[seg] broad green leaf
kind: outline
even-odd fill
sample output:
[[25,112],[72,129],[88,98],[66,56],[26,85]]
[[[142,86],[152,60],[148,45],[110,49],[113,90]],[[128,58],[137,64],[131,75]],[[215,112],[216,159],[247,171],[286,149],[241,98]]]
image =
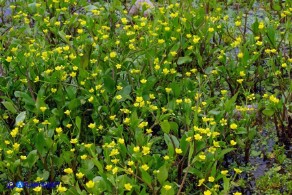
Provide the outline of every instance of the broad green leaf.
[[22,111],[24,112],[19,113],[17,117],[16,116],[15,124],[19,124],[17,123],[22,122],[25,120],[26,116],[26,111]]
[[268,108],[267,108],[263,110],[263,114],[269,117],[273,116],[275,112],[275,111]]
[[116,87],[115,82],[110,76],[105,76],[103,79],[104,86],[106,91],[110,93],[113,93],[115,90],[115,85]]
[[168,171],[165,165],[164,165],[160,167],[159,170],[158,175],[157,173],[157,178],[160,184],[163,184],[165,180],[166,181],[168,177]]
[[161,122],[160,125],[162,129],[163,132],[165,133],[169,133],[170,129],[170,125],[168,121],[166,120],[165,120]]
[[37,161],[39,158],[39,156],[37,154],[37,150],[34,150],[30,152],[27,156],[27,158],[24,163],[24,166],[29,167],[30,167],[30,168],[34,166],[34,165]]
[[186,56],[184,57],[179,57],[178,61],[177,62],[178,65],[180,65],[192,62],[192,58],[190,56]]
[[2,103],[7,110],[14,114],[17,113],[16,106],[11,102],[6,101],[2,102]]
[[149,173],[143,170],[141,170],[143,182],[144,181],[146,184],[151,185],[152,179],[152,178]]
[[225,110],[226,112],[230,112],[235,106],[235,103],[237,99],[238,93],[236,93],[233,97],[225,102]]

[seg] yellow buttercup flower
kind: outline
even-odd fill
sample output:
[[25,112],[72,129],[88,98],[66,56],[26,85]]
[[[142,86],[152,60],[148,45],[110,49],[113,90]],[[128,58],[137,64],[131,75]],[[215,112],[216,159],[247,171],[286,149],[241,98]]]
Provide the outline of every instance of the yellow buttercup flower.
[[145,164],[141,166],[142,169],[146,171],[150,168],[149,167],[147,164]]
[[233,122],[230,126],[230,128],[234,130],[237,129],[237,125],[234,123]]
[[124,187],[127,191],[131,191],[132,187],[133,187],[130,183],[126,183],[124,186]]
[[74,173],[72,172],[74,171],[70,168],[66,168],[65,170],[64,168],[64,172],[68,174]]
[[87,182],[86,185],[88,188],[93,188],[95,184],[95,183],[91,180]]
[[182,149],[178,148],[176,148],[175,151],[177,154],[181,154],[182,153]]
[[167,190],[167,191],[171,189],[173,187],[171,185],[167,185],[167,184],[162,187],[166,190]]

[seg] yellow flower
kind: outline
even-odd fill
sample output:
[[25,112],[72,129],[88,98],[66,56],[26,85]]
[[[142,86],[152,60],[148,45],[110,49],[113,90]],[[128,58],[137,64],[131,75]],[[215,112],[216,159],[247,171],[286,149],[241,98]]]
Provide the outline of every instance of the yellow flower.
[[118,141],[120,144],[124,144],[125,142],[123,138],[119,138]]
[[163,188],[168,191],[169,190],[173,187],[170,185],[164,185]]
[[85,154],[81,156],[81,159],[84,160],[87,158],[87,155]]
[[272,94],[269,98],[270,101],[274,103],[279,103],[279,99],[277,98],[273,95]]
[[199,36],[195,35],[193,37],[193,43],[195,44],[199,42],[200,38]]
[[77,173],[76,174],[77,178],[80,179],[84,177],[84,174],[81,172]]
[[111,58],[115,58],[117,55],[117,53],[115,52],[110,52],[110,56]]
[[22,155],[20,157],[21,160],[26,160],[28,158],[26,156]]
[[142,151],[143,155],[146,155],[150,153],[150,148],[146,146],[141,147],[143,148]]
[[59,127],[55,129],[58,134],[61,134],[62,133],[62,129],[63,128]]
[[195,140],[201,140],[202,138],[203,137],[199,134],[195,134],[194,137]]
[[182,152],[183,151],[179,148],[176,148],[175,151],[177,154],[181,154]]
[[171,158],[167,155],[163,157],[165,161],[166,160],[169,160]]
[[212,194],[210,190],[206,190],[205,192],[204,190],[204,195],[211,195]]
[[139,81],[143,84],[144,84],[148,81],[146,79],[142,79]]
[[61,184],[60,184],[57,189],[59,193],[60,191],[61,193],[67,191],[67,188],[62,186]]
[[232,194],[234,195],[241,195],[243,194],[239,192],[235,192],[235,193]]
[[237,168],[234,168],[234,171],[238,174],[239,174],[243,171]]
[[243,53],[241,52],[239,52],[237,56],[239,58],[243,58]]
[[264,28],[264,23],[262,22],[261,21],[258,27],[260,30]]
[[165,88],[166,93],[170,93],[172,90],[171,88]]
[[230,126],[230,128],[234,130],[237,129],[237,125],[234,123],[233,122]]
[[46,107],[40,107],[40,109],[42,112],[46,112],[44,111],[48,108]]
[[15,143],[14,142],[13,147],[14,150],[18,150],[20,145],[21,144]]
[[108,118],[111,120],[115,120],[116,115],[112,115]]
[[241,25],[241,21],[236,21],[235,24],[235,26],[239,27]]
[[12,61],[12,57],[10,56],[9,55],[6,59],[7,62],[11,62]]
[[222,170],[221,173],[223,175],[227,175],[228,174],[228,170]]
[[215,178],[211,176],[211,177],[208,178],[209,183],[210,182],[214,182],[215,180]]
[[8,150],[5,152],[9,155],[13,153],[13,151],[12,150]]
[[120,64],[116,64],[116,68],[119,69],[121,69],[122,65]]
[[64,172],[68,174],[74,173],[72,172],[74,171],[70,168],[66,168],[65,170],[64,168]]
[[33,191],[38,192],[40,192],[42,190],[41,186],[37,186],[39,187],[35,187],[33,190]]
[[124,186],[124,187],[127,191],[131,191],[132,187],[133,186],[129,183],[126,183]]
[[127,18],[121,18],[121,22],[124,24],[127,24],[128,21]]
[[205,181],[205,179],[200,179],[198,185],[199,186],[201,186]]
[[107,171],[113,170],[112,169],[112,165],[108,165],[105,167]]
[[237,81],[239,84],[243,84],[242,83],[244,79],[237,79]]
[[54,93],[58,90],[55,88],[51,88],[51,92]]
[[238,143],[233,140],[231,140],[230,143],[233,147],[234,146]]
[[149,167],[147,164],[145,164],[141,166],[142,169],[146,171],[150,168]]
[[88,188],[93,188],[95,183],[91,180],[87,182],[86,185]]
[[71,112],[70,110],[66,110],[64,113],[69,116]]
[[121,100],[122,98],[122,96],[121,95],[117,95],[115,98],[118,100]]
[[118,149],[113,149],[110,154],[110,156],[114,156],[119,154],[119,153]]
[[209,28],[208,31],[210,32],[214,32],[214,28]]
[[118,172],[118,167],[115,167],[112,169],[112,173],[115,174]]
[[201,160],[205,160],[206,158],[205,154],[203,153],[199,155],[199,157]]
[[95,123],[91,123],[87,126],[91,129],[92,129],[96,127],[96,124]]
[[239,73],[241,77],[243,77],[247,75],[243,72],[245,71],[240,71],[240,73]]
[[80,34],[82,34],[84,32],[83,29],[77,29],[77,33]]
[[128,160],[127,165],[131,166],[135,164],[134,163],[133,161],[129,161]]

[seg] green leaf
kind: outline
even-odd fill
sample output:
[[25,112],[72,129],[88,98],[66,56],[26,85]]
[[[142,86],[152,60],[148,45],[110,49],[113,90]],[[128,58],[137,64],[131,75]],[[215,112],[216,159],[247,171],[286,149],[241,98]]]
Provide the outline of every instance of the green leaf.
[[77,89],[76,88],[72,86],[69,86],[65,88],[68,96],[70,100],[71,99],[74,99],[76,97]]
[[6,101],[2,102],[2,103],[7,110],[14,114],[17,113],[16,106],[11,102]]
[[225,110],[226,112],[230,112],[235,106],[235,104],[238,94],[237,92],[232,98],[226,101],[225,106]]
[[81,128],[81,118],[78,116],[76,116],[75,121],[76,126],[78,129],[79,131]]
[[157,178],[160,184],[163,184],[165,180],[166,181],[168,177],[168,171],[165,165],[164,165],[160,167],[159,170],[158,175],[157,173]]
[[268,108],[267,108],[263,110],[263,114],[269,117],[274,116],[272,115],[276,112],[275,111]]
[[172,157],[174,154],[174,147],[172,143],[171,139],[168,134],[164,133],[164,137],[165,143],[166,143],[168,147],[169,155]]
[[24,166],[29,167],[30,167],[30,168],[34,166],[34,165],[37,161],[39,158],[37,154],[37,150],[35,150],[31,151],[28,155],[27,158],[24,163]]
[[169,133],[170,129],[170,125],[168,121],[166,120],[165,120],[161,122],[160,125],[162,129],[163,132],[165,133]]
[[242,127],[240,127],[236,130],[236,134],[247,134],[247,132],[246,128]]
[[70,44],[70,43],[68,39],[67,40],[66,35],[63,31],[59,31],[58,33],[62,40],[68,44],[69,46]]
[[26,111],[22,111],[24,112],[19,113],[17,117],[16,116],[15,124],[19,124],[17,123],[24,121],[26,117]]
[[218,155],[217,157],[218,161],[220,159],[226,154],[236,149],[234,148],[228,148],[221,150]]
[[177,62],[178,65],[180,65],[192,62],[192,58],[190,56],[186,56],[184,57],[179,57],[178,61]]
[[143,182],[144,181],[146,184],[151,185],[152,178],[149,173],[143,170],[141,170]]
[[115,82],[110,76],[105,76],[103,79],[104,86],[106,91],[110,93],[113,93],[115,90],[115,85],[116,87]]

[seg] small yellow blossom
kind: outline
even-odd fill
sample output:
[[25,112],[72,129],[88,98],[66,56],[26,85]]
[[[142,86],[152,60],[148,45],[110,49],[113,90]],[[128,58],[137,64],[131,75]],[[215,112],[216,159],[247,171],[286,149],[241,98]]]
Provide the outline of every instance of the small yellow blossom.
[[64,168],[64,172],[68,174],[74,173],[72,172],[74,171],[70,168],[66,168],[65,170]]
[[115,52],[110,52],[110,56],[111,58],[115,58],[117,55],[117,53]]
[[83,178],[84,176],[85,175],[81,172],[77,172],[79,173],[76,173],[76,177],[79,179]]
[[145,164],[141,166],[142,169],[146,171],[150,168],[149,167],[147,164]]
[[39,187],[35,187],[33,190],[33,191],[38,192],[40,192],[42,190],[41,186],[37,186]]
[[88,188],[93,188],[95,183],[91,180],[87,182],[86,185]]
[[230,128],[234,130],[237,129],[237,125],[234,123],[233,122],[230,126]]
[[67,191],[67,188],[62,186],[61,184],[60,184],[57,189],[57,191],[61,193]]
[[167,184],[162,187],[166,190],[167,190],[167,191],[171,189],[173,187],[171,185],[167,185]]
[[175,151],[177,154],[181,154],[182,153],[182,149],[178,148],[176,148]]
[[234,168],[234,171],[238,174],[242,173],[242,170],[238,169],[239,168]]
[[127,184],[124,184],[124,188],[128,191],[132,191],[131,190],[133,186],[129,183],[125,183]]

